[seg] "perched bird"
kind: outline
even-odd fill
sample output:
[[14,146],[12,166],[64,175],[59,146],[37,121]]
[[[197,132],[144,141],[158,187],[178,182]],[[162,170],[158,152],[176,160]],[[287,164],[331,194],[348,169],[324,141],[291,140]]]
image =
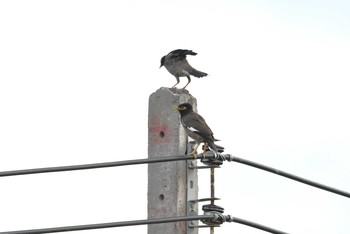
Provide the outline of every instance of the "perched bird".
[[206,150],[206,146],[208,146],[217,153],[218,152],[220,153],[224,151],[224,147],[216,145],[213,141],[219,141],[213,137],[213,133],[209,127],[206,123],[203,117],[193,111],[192,105],[188,103],[184,103],[174,108],[179,111],[181,116],[181,122],[187,135],[196,141],[197,145],[191,154],[195,156],[195,153],[199,147],[200,143],[205,143],[204,151]]
[[184,90],[187,86],[191,81],[190,75],[192,75],[199,78],[202,77],[207,76],[207,73],[202,72],[195,69],[189,64],[186,58],[186,55],[194,55],[198,54],[196,53],[191,50],[187,50],[177,49],[162,57],[161,62],[160,69],[163,65],[172,75],[174,75],[177,81],[177,83],[171,88],[174,88],[180,81],[179,77],[184,77],[185,75],[188,79],[188,83],[183,87]]

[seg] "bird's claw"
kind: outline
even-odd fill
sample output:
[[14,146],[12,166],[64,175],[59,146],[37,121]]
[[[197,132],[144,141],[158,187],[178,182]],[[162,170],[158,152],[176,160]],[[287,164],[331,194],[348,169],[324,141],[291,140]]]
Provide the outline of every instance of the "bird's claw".
[[189,155],[192,155],[195,160],[197,159],[195,152],[193,152]]

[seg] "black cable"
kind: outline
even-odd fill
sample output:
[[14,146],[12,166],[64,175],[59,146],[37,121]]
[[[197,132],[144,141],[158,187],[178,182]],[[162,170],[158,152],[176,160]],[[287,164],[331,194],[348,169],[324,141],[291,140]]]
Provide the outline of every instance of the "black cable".
[[[150,224],[156,224],[173,222],[186,221],[201,220],[205,220],[218,219],[219,216],[215,214],[208,214],[204,215],[190,216],[185,216],[164,218],[145,220],[126,221],[118,222],[105,223],[84,225],[71,226],[50,228],[25,230],[15,231],[0,232],[0,234],[32,234],[53,233],[62,232],[77,231],[97,229],[119,227],[126,226],[130,226]],[[287,233],[271,228],[255,223],[241,219],[230,216],[230,215],[226,216],[222,215],[224,220],[223,221],[240,223],[241,224],[276,234],[285,234]]]
[[[70,171],[77,170],[94,169],[101,168],[122,166],[142,164],[151,163],[155,163],[175,161],[186,160],[192,160],[194,157],[186,155],[182,155],[180,156],[158,157],[154,158],[140,159],[120,161],[101,163],[87,164],[67,166],[53,167],[30,169],[8,171],[0,172],[0,177],[20,175],[33,174],[55,172]],[[195,157],[198,159],[216,159],[223,160],[232,161],[247,165],[279,175],[308,185],[340,195],[350,198],[350,193],[325,185],[291,174],[271,167],[241,158],[233,156],[229,154],[220,154],[214,155],[211,151],[207,151],[205,157],[201,154],[199,154]]]
[[341,190],[316,182],[297,176],[290,173],[261,164],[251,161],[237,157],[227,154],[225,155],[218,155],[218,157],[224,157],[224,160],[237,162],[243,164],[257,168],[263,170],[291,179],[311,186],[324,190],[340,195],[350,198],[350,193],[345,191]]
[[276,234],[287,234],[287,233],[282,231],[265,226],[264,226],[260,224],[256,223],[246,220],[235,217],[228,215],[226,219],[227,222],[234,222],[242,224],[248,226],[258,229],[268,232]]
[[310,180],[301,177],[272,167],[266,166],[262,164],[251,161],[228,154],[219,154],[215,155],[211,152],[207,152],[206,158],[209,158],[215,160],[220,160],[227,161],[231,162],[232,161],[244,164],[253,167],[266,171],[273,173],[277,175],[285,177],[289,179],[295,180],[308,185],[340,195],[346,197],[350,198],[350,193],[342,190],[338,189]]
[[11,176],[21,175],[34,174],[42,173],[57,172],[67,171],[80,170],[92,169],[122,166],[133,165],[150,163],[171,162],[169,161],[189,160],[194,158],[187,155],[182,156],[178,156],[162,157],[142,159],[129,160],[119,161],[100,163],[86,164],[66,166],[50,167],[30,169],[16,170],[0,172],[0,177]]
[[31,234],[52,233],[63,232],[76,231],[96,229],[109,228],[117,227],[130,226],[150,224],[155,224],[171,222],[186,221],[205,219],[209,219],[214,217],[214,215],[201,215],[199,216],[188,216],[164,218],[157,219],[143,220],[126,221],[94,224],[83,225],[71,226],[48,228],[39,229],[25,230],[16,231],[0,232],[0,234]]

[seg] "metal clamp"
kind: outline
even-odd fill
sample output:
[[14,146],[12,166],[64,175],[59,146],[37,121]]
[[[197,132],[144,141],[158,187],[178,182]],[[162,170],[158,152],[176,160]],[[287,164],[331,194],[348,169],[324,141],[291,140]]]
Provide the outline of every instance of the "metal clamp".
[[210,215],[210,214],[214,215],[214,218],[210,219],[202,220],[201,221],[209,226],[220,226],[225,220],[225,216],[223,215],[224,209],[224,208],[214,204],[208,204],[202,206],[202,210],[203,210],[205,215]]

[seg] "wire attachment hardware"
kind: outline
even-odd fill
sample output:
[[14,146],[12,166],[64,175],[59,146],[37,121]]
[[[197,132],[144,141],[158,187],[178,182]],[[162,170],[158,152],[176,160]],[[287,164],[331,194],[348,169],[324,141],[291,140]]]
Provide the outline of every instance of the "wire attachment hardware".
[[202,156],[201,161],[203,164],[210,165],[219,166],[223,164],[223,161],[229,161],[229,162],[233,161],[233,156],[230,154],[225,154],[217,153],[213,151],[208,149],[206,152],[201,154],[203,157]]
[[202,206],[202,211],[203,209],[205,215],[213,215],[215,216],[211,219],[207,219],[201,220],[201,221],[209,226],[213,227],[219,227],[222,223],[226,221],[225,215],[223,215],[224,209],[224,208],[214,204],[208,204]]

